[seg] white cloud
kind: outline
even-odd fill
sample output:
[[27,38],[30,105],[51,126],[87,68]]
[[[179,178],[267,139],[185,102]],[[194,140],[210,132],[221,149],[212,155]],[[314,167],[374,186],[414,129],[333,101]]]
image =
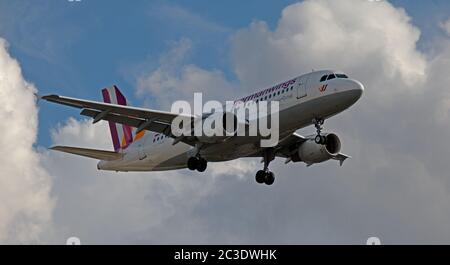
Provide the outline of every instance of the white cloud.
[[450,36],[450,17],[449,19],[439,24],[439,26],[440,26],[442,30],[444,30],[447,35]]
[[156,69],[149,73],[144,74],[138,78],[137,93],[140,96],[145,96],[155,101],[158,106],[151,106],[169,109],[172,103],[177,100],[182,100],[193,101],[193,94],[196,92],[203,93],[204,100],[208,100],[212,99],[219,100],[224,100],[233,99],[237,90],[234,85],[227,80],[222,72],[216,69],[210,70],[206,70],[194,65],[184,63],[185,56],[191,51],[192,47],[191,41],[187,39],[181,39],[179,42],[175,43],[169,51],[160,58],[160,66]]
[[225,32],[229,31],[229,29],[212,21],[206,19],[192,12],[185,8],[175,5],[166,3],[164,4],[152,6],[150,10],[150,16],[159,18],[165,23],[176,23],[177,28],[184,27],[195,31],[201,30],[205,31],[209,33],[216,32]]
[[416,83],[424,81],[426,66],[424,57],[415,47],[420,34],[419,30],[410,24],[410,19],[402,9],[397,9],[387,2],[372,2],[356,0],[342,1],[306,1],[288,6],[283,10],[282,15],[274,31],[270,30],[266,23],[262,21],[254,21],[250,26],[239,31],[235,34],[232,44],[232,52],[235,71],[242,83],[246,87],[265,86],[297,75],[304,72],[308,72],[312,69],[337,68],[345,71],[371,84],[380,96],[387,96],[383,87],[400,82],[408,86],[401,86],[409,91],[417,89]]
[[[343,141],[343,151],[352,154],[353,158],[342,169],[325,164],[301,172],[306,178],[298,190],[296,201],[308,200],[310,205],[302,205],[303,217],[292,217],[302,225],[287,222],[283,227],[297,227],[300,231],[296,235],[302,239],[278,236],[279,242],[354,242],[355,238],[377,234],[387,242],[447,242],[450,235],[445,228],[450,219],[450,208],[445,202],[450,198],[450,183],[445,177],[448,167],[445,162],[450,146],[446,141],[435,140],[450,132],[450,125],[448,121],[450,96],[445,84],[449,82],[447,72],[449,68],[448,53],[450,42],[436,44],[440,49],[433,58],[429,59],[415,48],[421,32],[413,25],[404,10],[395,8],[387,2],[371,3],[367,1],[332,1],[318,0],[294,4],[285,8],[275,29],[271,30],[264,21],[254,21],[249,27],[236,32],[232,42],[232,53],[235,70],[244,86],[252,89],[270,84],[315,69],[332,68],[342,70],[359,80],[366,86],[365,94],[359,103],[348,111],[326,122],[325,129],[338,132]],[[274,170],[284,175],[295,176],[297,171],[293,165]],[[320,190],[320,201],[312,201],[314,196],[302,186]],[[293,193],[296,181],[289,179]],[[288,210],[295,205],[282,205]],[[313,214],[314,218],[309,219],[308,214]],[[308,179],[312,174],[316,180]]]
[[[206,174],[198,174],[185,170],[144,173],[119,173],[96,170],[96,161],[57,152],[46,151],[42,153],[45,168],[55,176],[53,192],[58,199],[54,215],[55,225],[46,240],[53,243],[59,243],[70,236],[78,236],[84,243],[150,242],[157,243],[166,242],[170,243],[185,242],[206,242],[209,234],[202,225],[202,221],[197,219],[195,209],[207,201],[220,187],[220,183],[225,181],[242,182],[242,177],[252,171],[252,163],[248,164],[243,161],[232,161],[225,163],[211,163]],[[55,145],[66,144],[73,146],[95,147],[106,149],[112,148],[108,129],[104,122],[93,125],[89,120],[79,121],[72,118],[51,133]],[[240,178],[224,179],[219,176],[236,176]],[[153,236],[163,232],[164,236]]]
[[34,86],[24,80],[18,62],[10,56],[7,49],[8,45],[5,40],[0,39],[0,129],[2,133],[0,140],[0,166],[1,170],[0,177],[0,242],[12,242],[16,243],[33,242],[39,242],[40,233],[50,224],[53,206],[53,201],[49,195],[51,187],[51,176],[42,168],[39,155],[34,149],[37,133],[37,109],[34,96],[36,90]]
[[99,123],[94,126],[91,120],[77,120],[74,118],[70,118],[63,124],[59,124],[56,128],[52,130],[51,134],[52,138],[52,142],[56,145],[73,145],[74,143],[81,147],[85,146],[89,146],[91,148],[95,148],[107,150],[112,148],[111,141],[111,137],[109,133],[109,128],[106,122]]
[[438,122],[445,124],[449,124],[450,110],[450,92],[446,85],[446,84],[450,83],[450,77],[447,73],[450,68],[450,60],[448,59],[450,55],[450,39],[442,39],[439,44],[441,47],[437,56],[430,60],[429,67],[429,82],[425,85],[429,89],[427,97],[432,98],[433,102],[431,109],[435,109],[435,114],[434,116]]

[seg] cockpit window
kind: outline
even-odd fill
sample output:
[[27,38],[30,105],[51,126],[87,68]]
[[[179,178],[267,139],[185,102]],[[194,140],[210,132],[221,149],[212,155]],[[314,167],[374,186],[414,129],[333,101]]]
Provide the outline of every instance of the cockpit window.
[[330,74],[327,79],[328,80],[330,80],[335,78],[337,77],[333,74]]
[[327,76],[328,75],[325,75],[321,77],[320,82],[322,82],[326,80]]
[[336,77],[339,78],[348,78],[348,76],[344,74],[336,74]]

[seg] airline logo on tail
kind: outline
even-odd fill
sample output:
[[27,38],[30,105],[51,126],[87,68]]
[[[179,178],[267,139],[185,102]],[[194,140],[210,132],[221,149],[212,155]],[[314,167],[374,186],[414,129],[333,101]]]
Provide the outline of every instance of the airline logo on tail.
[[[131,127],[126,125],[119,124],[109,121],[109,125],[115,152],[119,152],[119,151],[127,148],[133,141],[133,133]],[[126,106],[127,104],[126,99],[117,87],[118,86],[112,86],[114,87],[102,89],[102,93],[104,102],[114,104]]]

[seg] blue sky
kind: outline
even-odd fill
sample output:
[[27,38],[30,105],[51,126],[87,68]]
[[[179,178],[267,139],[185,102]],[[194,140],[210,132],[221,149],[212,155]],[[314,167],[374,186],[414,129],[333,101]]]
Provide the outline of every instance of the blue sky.
[[[54,93],[76,97],[100,100],[100,89],[111,84],[118,84],[130,100],[136,105],[141,105],[143,101],[135,96],[136,75],[142,72],[149,72],[158,66],[158,58],[175,42],[185,37],[192,41],[193,49],[186,61],[207,69],[220,69],[230,81],[238,82],[233,72],[229,54],[229,39],[238,29],[246,27],[254,20],[264,20],[271,28],[275,27],[283,8],[296,1],[286,0],[209,1],[205,0],[187,1],[147,1],[141,0],[131,1],[83,0],[77,3],[63,0],[47,1],[0,0],[0,36],[8,40],[11,54],[20,61],[26,79],[35,84],[41,94]],[[446,19],[450,13],[450,1],[418,1],[396,0],[393,5],[405,8],[408,14],[413,17],[413,22],[422,32],[419,48],[426,47],[428,42],[441,34],[438,22]],[[63,122],[70,116],[78,117],[78,110],[46,104],[40,104],[40,111],[38,145],[47,146],[51,144],[49,130],[58,123]]]

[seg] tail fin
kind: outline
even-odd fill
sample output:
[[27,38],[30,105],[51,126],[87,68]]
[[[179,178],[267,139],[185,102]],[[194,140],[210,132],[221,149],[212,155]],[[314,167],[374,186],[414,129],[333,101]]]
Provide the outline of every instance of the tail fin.
[[[109,122],[109,125],[115,152],[119,152],[122,149],[126,149],[133,141],[132,130],[130,126],[119,124],[113,122]],[[127,104],[126,99],[120,91],[116,85],[112,87],[103,89],[102,92],[104,102],[107,103],[122,105],[126,106]]]

